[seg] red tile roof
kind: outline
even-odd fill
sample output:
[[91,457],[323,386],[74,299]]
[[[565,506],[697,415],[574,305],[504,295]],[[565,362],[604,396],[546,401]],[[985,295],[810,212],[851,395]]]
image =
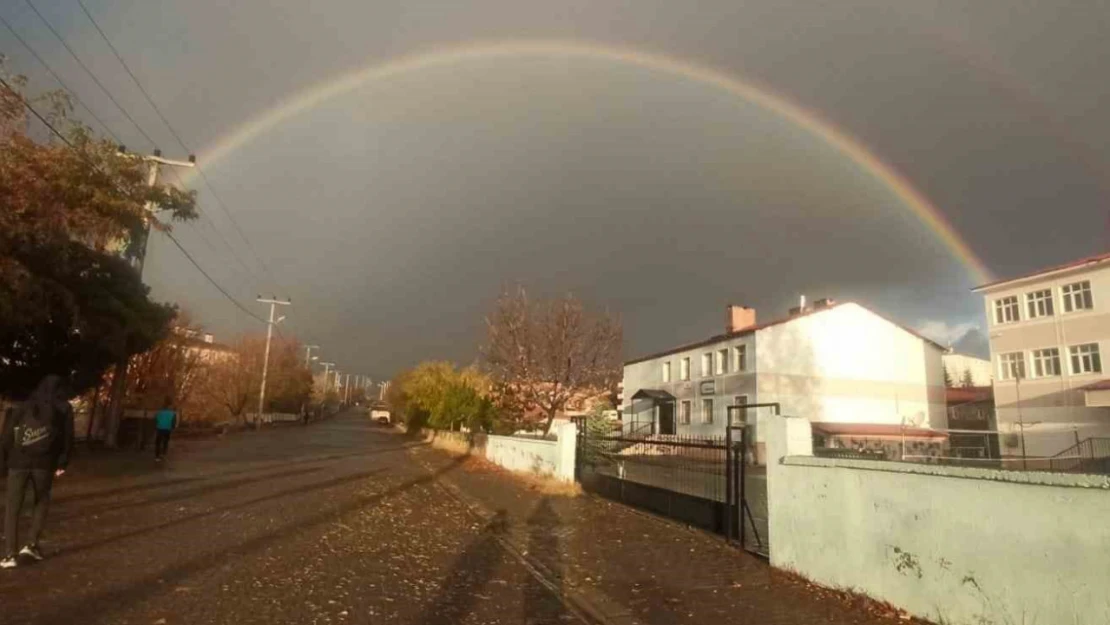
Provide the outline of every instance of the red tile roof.
[[1107,252],[1086,257],[1063,264],[1042,269],[1020,276],[998,280],[972,288],[972,292],[1008,283],[1031,278],[1046,274],[1086,266],[1084,265],[1095,264],[1110,261],[1110,252]]
[[946,388],[946,403],[950,407],[968,403],[983,401],[993,399],[993,387],[966,387]]

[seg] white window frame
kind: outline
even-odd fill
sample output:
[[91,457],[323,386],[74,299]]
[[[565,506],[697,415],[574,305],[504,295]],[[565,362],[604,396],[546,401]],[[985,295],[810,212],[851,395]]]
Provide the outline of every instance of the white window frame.
[[[733,401],[733,405],[736,406],[747,405],[749,402],[749,395],[745,394],[734,396]],[[742,412],[738,411],[737,419],[742,420],[746,420],[747,416],[747,412],[745,411]]]
[[661,374],[663,383],[669,383],[671,380],[671,361],[666,361],[662,363],[662,370]]
[[713,352],[707,352],[702,354],[701,361],[701,377],[709,377],[712,375],[713,357]]
[[1042,289],[1025,293],[1027,319],[1033,319],[1054,316],[1055,312],[1054,299],[1054,293],[1052,289]]
[[[1015,295],[1004,296],[993,300],[994,313],[993,318],[996,325],[1000,325],[1018,322],[1022,319],[1020,314],[1021,304],[1020,299]],[[1008,319],[1009,315],[1008,313],[1013,312],[1013,317]]]
[[739,372],[743,372],[747,371],[747,354],[746,345],[741,345],[733,347],[734,366],[734,371]]
[[713,424],[714,420],[714,402],[713,398],[705,397],[707,398],[702,398],[701,411],[701,423],[705,425]]
[[[1062,367],[1060,351],[1058,347],[1049,347],[1047,348],[1037,349],[1030,351],[1031,369],[1031,377],[1036,378],[1059,377],[1062,372]],[[1047,365],[1054,362],[1055,372],[1047,373]],[[1049,352],[1055,352],[1054,356]]]
[[[1018,378],[1027,378],[1026,371],[1025,354],[1022,350],[1016,352],[1007,352],[998,354],[998,379],[1003,381]],[[1020,365],[1020,375],[1014,375],[1014,365]],[[1018,357],[1015,362],[1014,356]]]
[[690,425],[692,417],[692,406],[690,400],[683,400],[680,402],[679,413],[679,425]]
[[[1068,364],[1071,375],[1080,375],[1097,374],[1102,373],[1101,352],[1099,342],[1072,345],[1068,347]],[[1077,362],[1083,364],[1086,360],[1092,366],[1088,367],[1084,366],[1076,367]],[[1085,348],[1094,348],[1089,350],[1085,350]]]
[[680,380],[685,381],[690,380],[690,367],[691,363],[690,361],[690,357],[685,357],[680,360]]
[[723,375],[729,373],[729,351],[726,347],[722,349],[715,350],[714,363],[716,375]]
[[[1072,283],[1063,285],[1060,287],[1062,303],[1062,310],[1064,314],[1094,309],[1094,302],[1093,293],[1090,280],[1082,280]],[[1086,294],[1085,301],[1091,305],[1080,308],[1075,307],[1076,296],[1080,294]],[[1082,287],[1082,290],[1076,291],[1070,291],[1068,290],[1076,287]]]

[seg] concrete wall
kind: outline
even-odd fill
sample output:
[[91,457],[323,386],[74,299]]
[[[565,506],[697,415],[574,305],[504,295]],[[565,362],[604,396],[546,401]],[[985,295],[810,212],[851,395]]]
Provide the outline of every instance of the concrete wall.
[[810,426],[805,419],[778,417],[768,421],[768,507],[772,565],[795,572],[823,585],[857,591],[903,608],[916,615],[949,625],[1090,625],[1110,623],[1110,526],[1110,477],[1017,472],[811,457]]
[[457,454],[466,454],[478,456],[511,471],[531,474],[566,481],[573,481],[575,460],[577,428],[573,423],[566,423],[553,428],[558,437],[556,441],[532,438],[436,431],[430,430],[425,431],[425,437],[434,447]]
[[[999,429],[1004,431],[1019,430],[1019,421],[1026,423],[1027,453],[1031,455],[1053,455],[1073,444],[1077,428],[1082,439],[1091,436],[1110,436],[1110,407],[1087,407],[1081,387],[1106,378],[1110,369],[1110,263],[1094,268],[1078,268],[1046,278],[1024,280],[985,290],[984,303],[990,330],[992,362],[996,374],[994,392]],[[1102,373],[1072,374],[1068,360],[1068,346],[1098,342],[1103,368]],[[1060,287],[1082,280],[1090,280],[1094,308],[1089,310],[1064,313]],[[1059,348],[1062,370],[1060,376],[1033,378],[1032,349]],[[997,376],[1000,353],[1023,352],[1028,379],[1021,380],[1020,387],[1012,380],[1002,380]],[[1027,292],[1050,288],[1054,293],[1055,315],[1029,319],[1025,298]],[[993,307],[996,299],[1014,295],[1019,299],[1020,321],[996,324]],[[1011,449],[1003,453],[1017,453]]]

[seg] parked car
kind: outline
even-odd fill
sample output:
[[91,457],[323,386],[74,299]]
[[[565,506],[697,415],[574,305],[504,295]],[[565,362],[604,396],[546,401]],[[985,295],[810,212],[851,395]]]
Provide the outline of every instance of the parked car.
[[389,410],[382,408],[373,408],[370,412],[370,417],[373,422],[382,425],[389,425],[391,422],[391,416]]

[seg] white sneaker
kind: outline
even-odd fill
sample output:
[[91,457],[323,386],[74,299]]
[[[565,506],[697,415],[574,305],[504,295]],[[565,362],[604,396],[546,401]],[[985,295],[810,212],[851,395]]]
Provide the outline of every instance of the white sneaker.
[[18,565],[16,558],[12,556],[9,556],[0,561],[0,569],[7,569],[14,568]]
[[23,547],[19,553],[20,556],[27,556],[37,561],[42,561],[44,557],[38,547],[33,545],[28,545]]

